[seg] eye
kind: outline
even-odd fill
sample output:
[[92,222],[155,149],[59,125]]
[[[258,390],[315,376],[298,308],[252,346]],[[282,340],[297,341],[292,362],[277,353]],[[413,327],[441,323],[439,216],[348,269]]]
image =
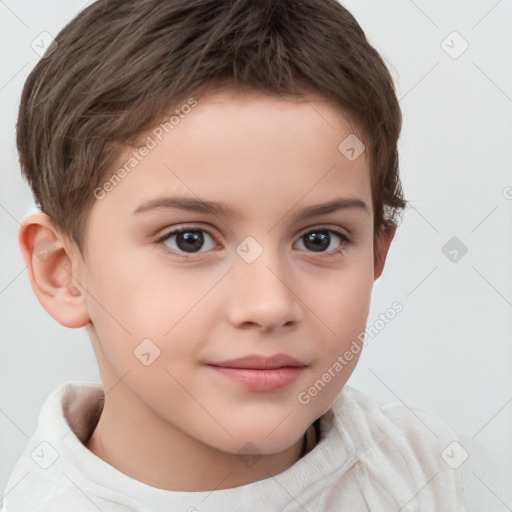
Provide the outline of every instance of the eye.
[[187,254],[183,254],[180,252],[195,254],[205,245],[205,238],[204,234],[214,242],[211,244],[210,249],[215,248],[215,241],[209,233],[203,229],[198,227],[183,227],[171,231],[156,241],[157,244],[162,244],[165,250],[171,252],[179,257],[187,258]]
[[[190,258],[194,254],[205,252],[214,248],[216,244],[213,236],[201,227],[194,226],[192,227],[180,227],[169,232],[158,239],[155,243],[162,246],[165,251],[181,258]],[[305,240],[304,246],[306,251],[310,252],[319,253],[321,257],[331,257],[341,254],[347,247],[350,242],[349,238],[342,232],[334,229],[319,227],[302,234],[298,242]],[[201,251],[205,246],[205,242],[210,239],[210,247],[207,242],[205,251]]]
[[[317,228],[304,233],[299,239],[299,241],[305,240],[304,246],[306,250],[318,253],[322,256],[330,257],[341,254],[347,247],[350,242],[349,238],[342,232],[334,229],[322,228]],[[335,243],[336,239],[340,242],[337,244]],[[331,250],[326,251],[329,247],[331,247]],[[333,241],[335,246],[334,248],[332,247]]]

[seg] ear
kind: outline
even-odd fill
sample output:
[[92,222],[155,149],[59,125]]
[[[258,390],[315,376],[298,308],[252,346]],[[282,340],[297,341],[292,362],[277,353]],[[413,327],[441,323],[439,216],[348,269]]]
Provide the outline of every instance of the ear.
[[23,220],[18,235],[18,240],[29,275],[32,287],[39,301],[44,308],[53,318],[66,327],[75,328],[86,326],[90,321],[84,298],[84,292],[80,290],[80,286],[76,278],[79,274],[82,264],[82,260],[73,249],[73,244],[59,233],[48,216],[43,213],[31,214]]
[[388,251],[391,243],[395,235],[396,229],[396,225],[390,224],[388,228],[383,232],[379,238],[374,241],[374,280],[378,279],[381,275],[383,271]]

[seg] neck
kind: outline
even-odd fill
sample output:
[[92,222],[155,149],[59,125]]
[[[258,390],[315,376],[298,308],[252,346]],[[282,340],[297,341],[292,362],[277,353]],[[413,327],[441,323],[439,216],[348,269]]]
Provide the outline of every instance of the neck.
[[120,384],[107,395],[101,416],[91,436],[85,444],[91,452],[121,472],[139,481],[156,488],[175,491],[206,491],[232,488],[269,478],[288,469],[313,446],[304,445],[304,437],[302,437],[281,453],[258,455],[259,459],[253,459],[249,456],[223,452],[205,444],[157,417],[145,406]]

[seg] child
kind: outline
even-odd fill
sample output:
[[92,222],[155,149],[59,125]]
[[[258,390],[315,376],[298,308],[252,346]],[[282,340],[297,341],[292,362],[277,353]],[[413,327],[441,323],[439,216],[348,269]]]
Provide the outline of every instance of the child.
[[[397,145],[402,119],[389,71],[351,14],[334,0],[100,0],[82,11],[59,35],[30,75],[23,90],[16,134],[21,165],[41,211],[24,219],[18,238],[36,296],[53,318],[66,327],[88,328],[103,384],[68,383],[52,392],[42,408],[37,429],[10,477],[3,502],[3,512],[152,511],[464,511],[461,473],[445,460],[459,456],[455,435],[441,420],[425,409],[398,404],[384,405],[346,384],[361,354],[373,283],[381,275],[401,210],[406,206],[399,179]],[[398,315],[402,305],[395,301],[389,310]]]

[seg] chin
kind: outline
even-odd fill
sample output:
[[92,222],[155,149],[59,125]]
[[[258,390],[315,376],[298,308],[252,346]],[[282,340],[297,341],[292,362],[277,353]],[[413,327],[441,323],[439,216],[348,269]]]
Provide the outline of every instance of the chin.
[[294,429],[294,432],[288,432],[283,429],[278,433],[281,428],[275,428],[274,432],[268,429],[262,430],[257,430],[252,428],[250,432],[236,432],[231,429],[230,433],[234,436],[225,442],[212,443],[213,446],[221,451],[237,455],[267,455],[280,453],[286,450],[303,438],[304,433],[307,427],[302,430],[298,430]]

